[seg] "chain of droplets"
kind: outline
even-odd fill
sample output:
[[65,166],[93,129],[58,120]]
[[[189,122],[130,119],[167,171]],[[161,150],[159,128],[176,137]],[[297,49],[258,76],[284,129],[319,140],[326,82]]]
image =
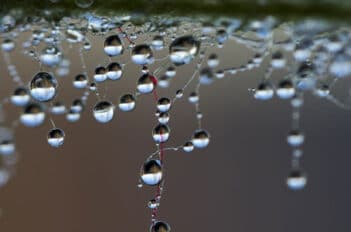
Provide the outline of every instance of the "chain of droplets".
[[[221,80],[226,74],[232,75],[262,66],[264,58],[271,56],[265,74],[257,88],[249,90],[257,100],[270,100],[275,93],[280,99],[290,99],[293,110],[292,117],[292,128],[286,139],[292,148],[292,171],[286,182],[291,189],[302,189],[306,183],[306,178],[300,169],[301,147],[305,139],[300,128],[300,113],[303,102],[304,91],[310,91],[317,96],[331,101],[342,108],[349,109],[350,105],[341,101],[330,93],[330,88],[339,80],[351,75],[351,47],[349,43],[350,33],[348,28],[325,35],[318,24],[314,32],[310,24],[307,28],[302,24],[283,28],[288,35],[288,39],[275,42],[274,31],[276,24],[272,18],[261,21],[254,21],[238,30],[241,21],[235,20],[212,26],[202,26],[197,30],[195,24],[187,22],[166,32],[156,33],[150,44],[144,43],[136,45],[134,41],[142,34],[152,33],[155,27],[151,22],[146,22],[141,31],[128,33],[122,29],[125,24],[127,30],[131,28],[128,17],[113,19],[88,14],[71,22],[66,18],[56,26],[39,20],[39,25],[44,28],[34,30],[29,23],[18,26],[20,32],[30,30],[33,36],[23,44],[24,48],[34,48],[26,53],[40,63],[39,72],[34,76],[29,85],[29,90],[22,86],[23,82],[17,72],[15,65],[11,64],[9,53],[14,50],[16,34],[11,30],[16,24],[11,16],[1,18],[2,53],[10,75],[19,87],[10,98],[13,104],[25,108],[20,120],[25,126],[34,127],[41,125],[44,121],[46,112],[49,108],[51,114],[67,114],[67,120],[73,122],[78,121],[91,91],[95,92],[98,101],[93,110],[93,115],[98,122],[107,123],[112,120],[115,108],[111,102],[104,100],[106,93],[102,98],[98,85],[105,81],[105,92],[107,87],[105,79],[116,80],[120,79],[124,69],[128,63],[122,64],[112,61],[112,57],[121,56],[124,49],[131,50],[131,60],[142,67],[142,75],[138,80],[136,93],[123,95],[120,99],[119,107],[121,111],[133,111],[137,98],[144,94],[153,94],[158,110],[156,114],[159,123],[153,130],[152,135],[158,149],[147,158],[140,172],[142,182],[147,185],[156,186],[155,198],[150,201],[148,205],[152,210],[152,222],[151,231],[169,231],[170,227],[167,223],[156,220],[158,209],[164,186],[164,152],[172,150],[190,152],[195,148],[203,148],[208,145],[210,138],[209,133],[202,129],[202,114],[200,110],[200,86],[212,84],[216,78]],[[196,79],[195,90],[189,94],[189,101],[194,104],[198,126],[191,139],[181,146],[165,147],[164,143],[169,139],[170,130],[168,126],[169,112],[176,100],[181,98],[185,89]],[[63,104],[51,103],[56,96],[58,83],[52,72],[42,71],[43,67],[55,68],[58,76],[68,75],[69,69],[69,61],[63,58],[63,41],[80,46],[79,53],[83,72],[75,77],[73,84],[77,89],[84,89],[83,96],[74,101],[67,113]],[[221,49],[229,38],[240,43],[257,53],[245,65],[221,69],[214,72],[219,63],[218,55],[210,54],[207,59],[207,67],[202,67],[206,54],[206,48],[216,45]],[[104,50],[109,57],[110,64],[106,67],[99,66],[95,69],[94,80],[88,87],[88,74],[83,53],[90,50],[91,44],[86,39],[86,30],[98,36],[114,30],[118,33],[109,36],[105,39]],[[159,98],[156,87],[168,87],[171,79],[175,76],[176,68],[167,66],[171,63],[176,66],[187,65],[200,56],[193,73],[183,87],[177,91],[173,99]],[[62,146],[64,139],[64,131],[57,128],[50,117],[53,128],[49,133],[47,138],[50,145],[56,147]],[[167,44],[163,38],[170,35],[169,55],[161,59],[154,59],[153,51],[162,50]],[[274,71],[286,69],[287,73],[276,87],[270,78]],[[1,138],[0,151],[2,155],[11,148],[14,152],[14,144]],[[153,73],[149,71],[148,65],[160,61],[160,65]],[[43,40],[47,46],[41,53],[36,49]],[[291,52],[293,56],[290,66],[285,52]],[[255,38],[251,38],[246,32],[254,32]],[[42,107],[46,102],[50,102],[50,107]],[[190,30],[192,35],[179,36],[174,34],[189,34]],[[121,38],[128,41],[127,49]],[[51,35],[44,36],[51,29]],[[0,134],[6,134],[3,129]],[[159,77],[162,72],[166,73]]]

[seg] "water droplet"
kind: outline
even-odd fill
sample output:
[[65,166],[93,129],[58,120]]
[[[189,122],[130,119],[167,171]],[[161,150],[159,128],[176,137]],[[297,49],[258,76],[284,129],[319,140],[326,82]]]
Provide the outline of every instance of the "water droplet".
[[293,170],[290,174],[287,179],[287,186],[292,190],[299,190],[303,189],[306,185],[307,181],[307,177],[306,176],[302,171],[298,170]]
[[55,129],[50,130],[47,137],[47,140],[50,146],[51,145],[53,147],[60,147],[64,142],[65,135],[64,131],[58,128],[53,128]]
[[273,68],[278,69],[284,68],[286,64],[286,60],[285,60],[282,52],[278,51],[277,51],[272,54],[271,64]]
[[175,67],[171,66],[169,67],[168,67],[165,73],[166,76],[170,78],[174,77],[176,75],[176,71]]
[[219,59],[217,55],[218,54],[211,53],[213,54],[210,54],[208,58],[207,63],[210,68],[214,68],[218,66],[219,64]]
[[154,36],[154,37],[151,43],[152,48],[156,50],[162,50],[164,47],[164,40],[162,36],[161,35],[158,35]]
[[170,116],[169,116],[168,112],[163,112],[159,114],[158,119],[159,123],[163,124],[167,124],[169,121]]
[[15,143],[14,145],[13,141],[9,140],[2,140],[0,143],[0,154],[2,155],[9,156],[7,155],[12,155],[15,151]]
[[191,140],[194,146],[194,147],[199,148],[203,148],[207,147],[210,141],[210,136],[208,132],[202,129],[199,129],[195,131],[193,135],[192,140]]
[[30,96],[27,89],[23,87],[18,87],[14,92],[12,96],[11,97],[11,101],[14,105],[19,106],[24,106],[28,104],[30,100]]
[[110,63],[107,67],[107,71],[108,71],[106,75],[107,75],[107,77],[111,80],[117,80],[121,78],[122,74],[122,68],[120,64],[116,62],[114,62]]
[[125,111],[125,112],[134,110],[135,108],[136,103],[134,95],[130,94],[124,94],[124,95],[120,97],[119,108],[120,110]]
[[150,209],[154,209],[158,208],[160,204],[159,205],[159,201],[158,203],[155,199],[153,199],[148,202],[148,206]]
[[137,88],[138,92],[144,94],[151,93],[154,89],[156,85],[155,84],[155,77],[149,74],[143,74],[138,80],[137,84]]
[[201,70],[199,76],[200,74],[200,83],[206,85],[212,84],[214,80],[214,76],[212,71],[213,70],[209,68],[205,68]]
[[157,109],[161,112],[166,112],[170,110],[171,106],[171,101],[167,98],[160,98],[157,103]]
[[161,181],[163,176],[161,163],[159,160],[155,160],[153,159],[145,162],[142,169],[141,178],[144,184],[151,186],[158,185]]
[[274,93],[273,88],[270,83],[266,82],[262,82],[262,84],[261,82],[256,90],[255,89],[254,95],[255,99],[262,100],[268,100],[272,98]]
[[167,125],[163,124],[159,124],[153,129],[152,134],[153,138],[156,143],[162,143],[166,142],[169,138],[170,133],[170,129]]
[[54,46],[50,45],[43,50],[40,56],[40,61],[45,65],[50,66],[48,67],[53,67],[57,65],[61,62],[62,58],[62,54],[58,48]]
[[20,119],[21,123],[28,127],[36,127],[40,125],[44,122],[45,118],[45,114],[40,104],[32,103],[25,107],[23,114],[20,117]]
[[15,42],[13,40],[9,39],[4,39],[1,46],[3,51],[8,52],[12,52],[10,51],[14,50],[15,46]]
[[106,68],[102,66],[98,66],[95,70],[94,80],[97,82],[102,82],[106,80],[107,78],[107,73],[106,75],[107,71]]
[[30,91],[31,95],[35,100],[43,102],[52,100],[55,97],[58,84],[56,79],[50,74],[46,72],[40,72],[35,75],[30,83]]
[[86,88],[88,83],[88,79],[87,79],[86,75],[82,74],[78,74],[75,78],[73,82],[74,87],[78,89]]
[[295,89],[291,80],[282,80],[279,84],[278,89],[276,91],[277,96],[282,99],[287,99],[292,98],[295,94]]
[[302,145],[304,141],[304,136],[302,132],[298,130],[293,130],[288,134],[287,139],[288,144],[290,144],[292,146],[296,147]]
[[131,58],[134,63],[140,65],[145,65],[153,63],[154,61],[153,53],[149,45],[144,44],[140,44],[140,45],[135,46],[132,51]]
[[123,45],[121,40],[118,35],[111,35],[105,39],[104,46],[104,50],[107,55],[112,56],[117,56],[122,54],[123,52]]
[[171,230],[170,226],[165,222],[160,221],[156,221],[158,222],[153,223],[150,229],[150,232],[170,232]]
[[114,106],[111,102],[105,101],[100,101],[95,105],[93,110],[93,114],[96,120],[101,123],[106,123],[112,120],[112,119],[114,115]]
[[76,112],[71,109],[67,114],[66,117],[67,121],[71,122],[75,122],[79,120],[80,118],[80,113],[78,112]]
[[193,36],[189,35],[188,36],[184,36],[176,38],[171,44],[169,50],[170,56],[170,60],[176,65],[180,65],[189,64],[194,58],[198,53],[200,48],[200,42],[196,40]]
[[55,102],[52,106],[50,111],[52,114],[59,115],[64,114],[66,111],[66,107],[60,102]]
[[194,146],[192,142],[188,141],[190,142],[186,142],[183,146],[183,150],[186,152],[192,152],[194,150]]
[[191,94],[190,92],[189,99],[188,97],[189,102],[195,104],[199,102],[199,97],[197,93],[196,92],[192,92]]

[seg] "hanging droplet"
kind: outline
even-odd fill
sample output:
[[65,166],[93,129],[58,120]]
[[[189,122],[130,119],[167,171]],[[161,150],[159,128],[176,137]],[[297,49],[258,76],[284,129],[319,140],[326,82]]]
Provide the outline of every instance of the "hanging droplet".
[[287,141],[289,145],[296,147],[302,145],[304,141],[304,136],[302,132],[298,130],[294,130],[290,131],[290,132],[287,137]]
[[30,100],[30,96],[27,89],[23,87],[18,87],[14,92],[12,96],[11,97],[11,101],[14,105],[19,106],[24,106],[28,104]]
[[262,82],[255,91],[254,94],[255,99],[262,100],[268,100],[272,98],[274,93],[273,88],[270,83],[266,82]]
[[196,92],[192,92],[191,94],[190,92],[189,99],[188,97],[189,102],[195,104],[199,102],[199,96]]
[[169,99],[164,97],[165,98],[160,98],[157,103],[157,109],[161,112],[166,112],[170,110],[171,106],[171,101]]
[[143,74],[138,80],[137,84],[137,88],[138,92],[144,94],[151,93],[154,89],[156,85],[155,77],[149,74]]
[[317,88],[315,90],[315,94],[319,97],[323,98],[327,97],[330,93],[330,90],[328,85],[321,83],[320,82],[317,86]]
[[58,48],[52,45],[47,46],[42,52],[40,56],[40,61],[45,65],[51,67],[53,67],[57,65],[61,62],[62,58],[62,54]]
[[166,76],[170,78],[174,77],[176,75],[176,71],[175,67],[171,66],[169,67],[168,67],[165,73]]
[[190,35],[186,36],[179,37],[172,42],[169,49],[170,59],[175,65],[180,65],[189,64],[194,58],[198,53],[200,48],[200,42],[196,40],[193,36]]
[[200,83],[206,85],[212,84],[214,80],[214,75],[212,71],[213,70],[209,68],[205,68],[201,70],[199,76],[200,74]]
[[114,115],[114,105],[111,103],[107,101],[100,101],[94,106],[93,110],[93,114],[96,120],[101,123],[106,123],[112,120],[112,119]]
[[80,119],[80,115],[81,116],[79,112],[76,112],[71,109],[67,114],[66,117],[67,121],[72,122],[76,122]]
[[60,115],[66,113],[66,109],[65,105],[64,105],[60,102],[55,102],[52,106],[50,110],[51,113],[56,115]]
[[75,99],[73,102],[71,107],[70,110],[77,113],[81,113],[84,109],[84,104],[82,100],[80,99]]
[[169,121],[169,119],[170,117],[168,112],[163,112],[159,114],[158,119],[159,123],[163,124],[167,124]]
[[150,232],[170,232],[171,230],[170,226],[165,222],[160,221],[156,221],[158,222],[153,223],[150,229]]
[[107,71],[106,68],[102,66],[98,66],[95,70],[94,80],[97,82],[102,82],[106,80],[107,78],[107,73],[106,75]]
[[87,79],[86,75],[82,74],[78,74],[75,78],[73,82],[74,87],[78,89],[86,88],[88,83],[88,77]]
[[8,52],[12,52],[10,51],[14,50],[15,46],[15,42],[13,40],[9,39],[4,39],[1,46],[3,51]]
[[154,36],[154,37],[151,43],[152,48],[156,50],[162,50],[164,47],[164,40],[162,36],[161,35],[158,35]]
[[292,98],[295,94],[295,89],[293,84],[291,80],[284,80],[280,82],[277,90],[276,91],[277,96],[282,99],[287,99]]
[[30,83],[30,91],[31,95],[35,100],[39,101],[44,102],[52,100],[55,96],[57,91],[57,87],[58,85],[57,81],[54,77],[54,76],[46,72],[40,72],[35,75]]
[[285,60],[282,52],[278,51],[277,51],[272,54],[271,64],[273,68],[278,69],[284,68],[286,64],[286,60]]
[[188,152],[192,152],[194,150],[194,146],[192,142],[188,141],[190,142],[186,142],[183,146],[183,151]]
[[159,201],[158,203],[155,199],[153,199],[148,202],[148,206],[150,209],[154,209],[158,208],[160,204],[159,205]]
[[207,63],[210,68],[214,68],[218,66],[219,64],[219,59],[217,55],[218,54],[211,53],[213,54],[210,54],[208,58]]
[[144,44],[140,44],[140,45],[135,46],[132,51],[131,58],[134,63],[140,65],[147,65],[153,63],[154,60],[153,53],[149,45]]
[[153,159],[145,162],[142,169],[141,178],[144,184],[151,186],[158,185],[161,181],[163,176],[161,163],[159,160],[155,160]]
[[65,135],[64,131],[58,128],[53,128],[55,129],[50,130],[47,137],[47,140],[50,146],[51,145],[53,147],[60,147],[64,142]]
[[180,89],[176,91],[176,98],[179,99],[183,97],[183,91],[184,90]]
[[20,119],[21,123],[28,127],[36,127],[40,125],[44,122],[45,118],[45,114],[40,104],[32,103],[25,107],[24,111],[20,117]]
[[224,45],[222,44],[228,40],[228,34],[226,30],[224,29],[220,29],[217,31],[216,38],[217,42],[219,46]]
[[292,190],[299,190],[303,189],[306,185],[307,181],[307,178],[305,174],[300,170],[292,170],[290,174],[287,179],[287,186]]
[[136,101],[134,95],[130,94],[124,94],[124,95],[120,97],[119,108],[121,110],[126,112],[131,111],[135,109]]
[[118,35],[111,35],[105,39],[104,46],[104,50],[107,55],[112,56],[117,56],[122,54],[123,52],[123,45],[121,40]]
[[207,147],[210,141],[210,136],[208,132],[202,129],[199,129],[194,132],[191,142],[193,143],[194,147],[199,148],[203,148]]
[[14,145],[13,141],[9,140],[3,140],[1,141],[0,142],[0,155],[4,155],[6,156],[14,154],[15,150],[15,143]]
[[109,79],[112,80],[117,80],[121,78],[122,74],[122,68],[120,64],[116,62],[114,62],[110,63],[107,67],[107,74],[106,74]]
[[159,124],[153,129],[152,134],[153,138],[156,143],[162,143],[166,142],[169,138],[170,133],[170,129],[167,125],[163,124]]

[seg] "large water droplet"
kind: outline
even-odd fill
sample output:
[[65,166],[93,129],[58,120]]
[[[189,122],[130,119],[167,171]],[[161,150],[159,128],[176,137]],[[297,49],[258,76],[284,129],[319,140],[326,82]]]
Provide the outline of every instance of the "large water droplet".
[[114,115],[114,106],[111,102],[105,101],[100,101],[95,105],[93,110],[93,114],[96,120],[101,123],[106,123],[112,120],[112,119]]
[[189,35],[185,36],[179,37],[172,42],[169,49],[170,57],[171,61],[176,65],[181,65],[190,63],[198,53],[199,51],[200,46],[200,42],[196,40],[193,36]]
[[56,90],[58,85],[57,81],[54,77],[54,76],[46,72],[40,72],[35,75],[30,83],[30,91],[31,95],[35,100],[43,102],[52,100],[55,96],[56,94]]
[[155,160],[153,159],[145,162],[142,169],[141,178],[144,184],[151,186],[153,186],[159,184],[161,181],[163,176],[161,163],[159,160]]

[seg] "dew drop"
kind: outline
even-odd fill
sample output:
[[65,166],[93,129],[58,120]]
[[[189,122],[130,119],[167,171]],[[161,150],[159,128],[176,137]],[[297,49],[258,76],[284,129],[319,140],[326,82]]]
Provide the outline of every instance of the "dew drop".
[[156,221],[158,222],[153,223],[151,227],[150,228],[150,232],[170,232],[171,230],[170,226],[165,222],[160,221]]
[[107,55],[112,56],[117,56],[122,54],[123,52],[123,45],[121,40],[118,35],[111,35],[105,39],[104,46],[104,50]]
[[306,185],[307,181],[307,177],[306,176],[302,171],[298,170],[293,170],[290,174],[287,179],[287,186],[292,190],[299,190],[303,189]]
[[94,106],[93,111],[94,118],[99,122],[102,123],[106,123],[112,120],[112,119],[114,115],[114,106],[111,102],[105,101],[100,101]]
[[134,47],[131,54],[131,58],[134,63],[140,65],[147,65],[153,63],[154,61],[153,53],[149,45],[143,44],[141,44]]
[[62,146],[64,142],[65,134],[63,130],[58,128],[53,128],[55,129],[50,130],[48,134],[47,139],[48,142],[51,146],[56,148]]
[[43,102],[49,101],[53,99],[55,97],[57,89],[58,84],[56,79],[50,74],[46,72],[40,72],[35,75],[30,83],[30,91],[31,95],[35,100]]
[[155,142],[158,143],[162,143],[166,142],[169,138],[170,133],[170,129],[167,125],[163,124],[159,124],[154,128],[152,132],[152,136]]
[[119,105],[118,105],[120,110],[126,112],[131,111],[135,109],[136,101],[134,95],[130,94],[125,94],[121,96],[120,99]]
[[208,132],[202,129],[199,129],[194,132],[191,142],[193,143],[194,147],[199,148],[203,148],[207,147],[210,141],[210,136]]
[[153,159],[145,162],[142,169],[141,178],[144,184],[151,186],[158,185],[161,181],[163,176],[161,163],[159,160],[155,160]]
[[194,58],[198,53],[200,48],[200,42],[196,40],[193,36],[189,35],[185,36],[184,36],[176,38],[171,44],[169,50],[170,56],[170,60],[176,65],[180,65],[189,64]]

